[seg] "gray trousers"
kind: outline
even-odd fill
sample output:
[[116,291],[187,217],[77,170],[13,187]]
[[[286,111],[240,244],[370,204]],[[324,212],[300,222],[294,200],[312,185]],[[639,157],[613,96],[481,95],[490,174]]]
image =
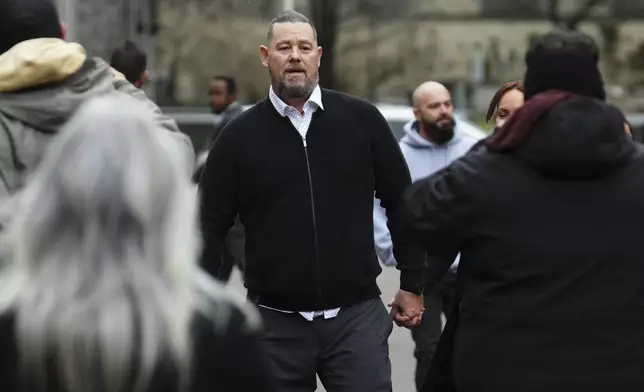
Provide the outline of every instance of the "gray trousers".
[[279,391],[290,392],[314,392],[317,387],[316,373],[328,392],[392,392],[392,387],[388,340],[394,326],[381,299],[373,299],[342,309],[336,318],[326,319],[321,316],[309,322],[297,313],[287,314],[259,307],[264,323],[262,339],[271,361],[273,373],[278,381]]

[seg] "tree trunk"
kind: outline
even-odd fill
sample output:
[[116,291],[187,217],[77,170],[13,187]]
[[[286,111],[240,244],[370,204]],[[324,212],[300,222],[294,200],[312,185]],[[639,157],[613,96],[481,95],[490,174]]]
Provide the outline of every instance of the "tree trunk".
[[[366,66],[367,76],[366,96],[369,101],[375,101],[377,97],[376,97],[379,80],[376,79],[377,68],[376,68],[379,63],[378,58],[378,45],[372,45],[369,49],[368,58]],[[374,39],[376,27],[375,19],[372,15],[368,15],[368,26],[369,42],[378,42]]]
[[338,29],[339,13],[339,8],[340,4],[339,0],[309,0],[312,21],[316,28],[318,36],[318,43],[323,49],[320,68],[320,86],[330,89],[335,89],[336,85],[334,53]]
[[561,18],[559,12],[559,0],[550,0],[548,6],[547,14],[551,22],[555,27],[559,27],[562,23]]

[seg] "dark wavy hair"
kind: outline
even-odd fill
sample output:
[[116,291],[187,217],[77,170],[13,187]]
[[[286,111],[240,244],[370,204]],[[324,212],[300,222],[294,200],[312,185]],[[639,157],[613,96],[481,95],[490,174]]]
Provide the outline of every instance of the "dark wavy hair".
[[513,90],[525,91],[523,81],[511,81],[503,84],[495,94],[492,99],[489,106],[486,116],[486,123],[489,123],[498,109],[501,100],[506,93]]

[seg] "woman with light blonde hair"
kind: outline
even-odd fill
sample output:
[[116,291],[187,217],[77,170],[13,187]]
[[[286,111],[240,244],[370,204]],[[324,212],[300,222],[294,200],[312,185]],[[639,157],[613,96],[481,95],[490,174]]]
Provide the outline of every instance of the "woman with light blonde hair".
[[50,147],[39,167],[15,201],[5,240],[9,246],[8,259],[0,275],[0,382],[5,392],[99,392],[272,391],[271,384],[257,337],[258,320],[256,314],[228,295],[197,266],[200,236],[196,226],[196,191],[190,180],[191,170],[178,147],[164,134],[156,131],[154,121],[136,100],[121,96],[107,95],[84,104]]

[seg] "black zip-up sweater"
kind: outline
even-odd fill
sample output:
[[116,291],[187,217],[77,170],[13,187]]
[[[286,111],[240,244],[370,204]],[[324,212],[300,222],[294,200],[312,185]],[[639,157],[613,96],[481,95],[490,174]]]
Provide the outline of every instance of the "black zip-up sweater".
[[305,141],[287,117],[282,117],[267,98],[242,114],[226,126],[213,146],[199,184],[201,204],[200,217],[204,242],[202,266],[216,277],[222,262],[221,256],[225,238],[238,212],[246,230],[246,264],[245,277],[250,299],[260,304],[284,310],[308,311],[347,306],[380,295],[376,280],[381,271],[375,251],[373,227],[373,206],[374,190],[387,212],[398,267],[401,271],[401,289],[419,294],[423,285],[424,254],[404,232],[400,204],[403,192],[411,182],[409,171],[398,144],[386,121],[377,109],[366,101],[330,90],[322,90],[323,109],[314,113]]

